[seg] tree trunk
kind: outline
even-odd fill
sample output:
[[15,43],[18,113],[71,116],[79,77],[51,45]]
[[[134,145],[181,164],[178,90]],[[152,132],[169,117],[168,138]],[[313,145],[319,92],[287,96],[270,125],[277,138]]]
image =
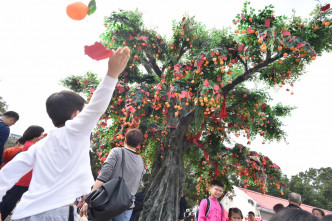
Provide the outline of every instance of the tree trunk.
[[178,220],[179,212],[179,203],[182,190],[183,192],[185,178],[184,161],[184,150],[185,134],[189,126],[193,119],[193,113],[191,113],[181,119],[174,132],[170,133],[165,143],[166,145],[163,158],[158,157],[154,162],[150,180],[145,192],[144,207],[139,217],[139,221],[174,221]]

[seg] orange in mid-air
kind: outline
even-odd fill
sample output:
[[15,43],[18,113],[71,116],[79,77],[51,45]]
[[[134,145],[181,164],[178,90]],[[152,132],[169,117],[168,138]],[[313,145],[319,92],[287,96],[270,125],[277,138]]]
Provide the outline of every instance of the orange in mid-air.
[[89,11],[89,7],[83,3],[81,2],[76,2],[69,4],[66,9],[67,15],[72,19],[77,20],[81,20],[85,18]]

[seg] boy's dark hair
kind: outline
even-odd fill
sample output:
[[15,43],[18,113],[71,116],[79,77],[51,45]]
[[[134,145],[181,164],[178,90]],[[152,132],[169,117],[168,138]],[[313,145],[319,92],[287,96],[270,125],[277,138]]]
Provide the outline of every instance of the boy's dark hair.
[[26,140],[22,137],[20,137],[16,142],[15,144],[18,145],[16,144],[20,144],[24,145],[25,141]]
[[240,214],[241,218],[242,219],[243,219],[243,215],[241,210],[235,207],[233,208],[231,208],[229,209],[228,218],[231,219],[231,216],[234,214]]
[[82,111],[83,107],[84,107],[85,101],[81,96],[73,92],[69,91],[63,91],[55,93],[54,93],[47,98],[46,102],[46,106],[47,112],[53,123],[56,127],[64,126],[66,121],[71,119],[73,113],[78,110],[78,111]]
[[276,213],[280,212],[283,208],[284,210],[284,205],[280,203],[276,204],[273,206],[273,209],[275,212]]
[[319,218],[304,210],[295,208],[285,208],[271,217],[269,221],[317,221],[321,220]]
[[23,137],[22,137],[24,142],[32,140],[34,138],[41,136],[41,135],[44,131],[44,129],[42,127],[34,125],[33,125],[29,127],[28,127],[24,133],[23,132]]
[[14,118],[16,122],[17,121],[19,120],[19,114],[13,111],[8,111],[4,113],[3,112],[3,116],[6,116],[8,118]]
[[312,210],[312,214],[314,210],[318,211],[322,216],[323,218],[325,216],[325,212],[322,210],[318,208],[313,208]]
[[223,188],[224,188],[224,184],[219,180],[214,180],[211,182],[211,186],[219,186]]
[[143,140],[143,136],[142,132],[138,129],[130,129],[126,132],[125,136],[126,144],[131,147],[133,147],[135,148],[141,144]]
[[247,214],[253,214],[251,215],[255,216],[254,212],[251,211]]

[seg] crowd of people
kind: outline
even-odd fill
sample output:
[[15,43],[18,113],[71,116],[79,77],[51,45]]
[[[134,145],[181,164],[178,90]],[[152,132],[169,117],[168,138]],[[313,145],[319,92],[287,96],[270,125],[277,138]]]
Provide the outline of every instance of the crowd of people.
[[[180,203],[180,210],[179,221],[241,221],[245,218],[240,208],[235,207],[229,208],[227,217],[226,214],[227,214],[225,209],[219,200],[223,194],[224,190],[224,184],[218,180],[214,180],[211,184],[209,190],[210,196],[200,202],[199,209],[196,215],[183,215],[183,211],[185,208],[186,203]],[[274,205],[273,209],[275,213],[268,221],[332,221],[332,214],[326,216],[322,209],[318,208],[313,208],[311,213],[301,209],[301,195],[293,192],[288,195],[288,200],[289,204],[285,207],[283,204],[279,203]],[[246,220],[251,221],[257,220],[253,211],[250,211],[247,216]],[[182,202],[184,201],[181,197]]]

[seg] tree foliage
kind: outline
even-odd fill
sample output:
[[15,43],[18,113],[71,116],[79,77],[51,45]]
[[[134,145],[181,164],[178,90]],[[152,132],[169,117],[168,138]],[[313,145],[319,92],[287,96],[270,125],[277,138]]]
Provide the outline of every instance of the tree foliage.
[[2,115],[5,111],[6,113],[6,111],[8,107],[6,103],[0,95],[0,115]]
[[[257,12],[246,2],[242,11],[233,21],[235,29],[209,30],[193,17],[185,16],[179,21],[173,21],[172,36],[168,38],[144,26],[141,13],[137,11],[126,11],[114,12],[105,19],[105,31],[100,37],[103,44],[110,49],[127,46],[132,50],[129,64],[120,78],[109,107],[97,125],[95,142],[99,144],[95,149],[101,163],[105,160],[111,148],[123,145],[124,134],[128,128],[138,127],[143,131],[145,139],[140,149],[140,153],[146,163],[148,172],[152,170],[154,163],[166,162],[165,156],[173,148],[170,141],[172,134],[176,133],[179,126],[186,124],[189,128],[184,137],[184,165],[190,168],[197,185],[197,194],[202,194],[212,179],[217,177],[226,183],[226,190],[231,188],[233,183],[229,176],[236,174],[244,185],[255,185],[265,191],[267,179],[280,186],[281,169],[267,157],[253,151],[241,144],[230,144],[236,137],[246,137],[248,146],[256,136],[262,136],[267,141],[285,139],[285,132],[281,129],[282,123],[279,118],[289,115],[293,108],[282,104],[270,105],[271,99],[266,89],[251,89],[246,87],[245,82],[252,81],[270,87],[288,87],[301,77],[307,65],[324,51],[331,51],[332,33],[329,23],[332,10],[322,11],[318,5],[309,20],[294,16],[290,18],[274,15],[272,4]],[[98,83],[96,75],[89,73],[84,76],[71,76],[62,81],[64,85],[77,92],[83,92],[89,100]]]
[[301,194],[303,203],[310,205],[332,211],[332,170],[331,166],[326,168],[322,168],[318,169],[311,168],[308,170],[291,177],[289,184],[289,189],[294,192]]

